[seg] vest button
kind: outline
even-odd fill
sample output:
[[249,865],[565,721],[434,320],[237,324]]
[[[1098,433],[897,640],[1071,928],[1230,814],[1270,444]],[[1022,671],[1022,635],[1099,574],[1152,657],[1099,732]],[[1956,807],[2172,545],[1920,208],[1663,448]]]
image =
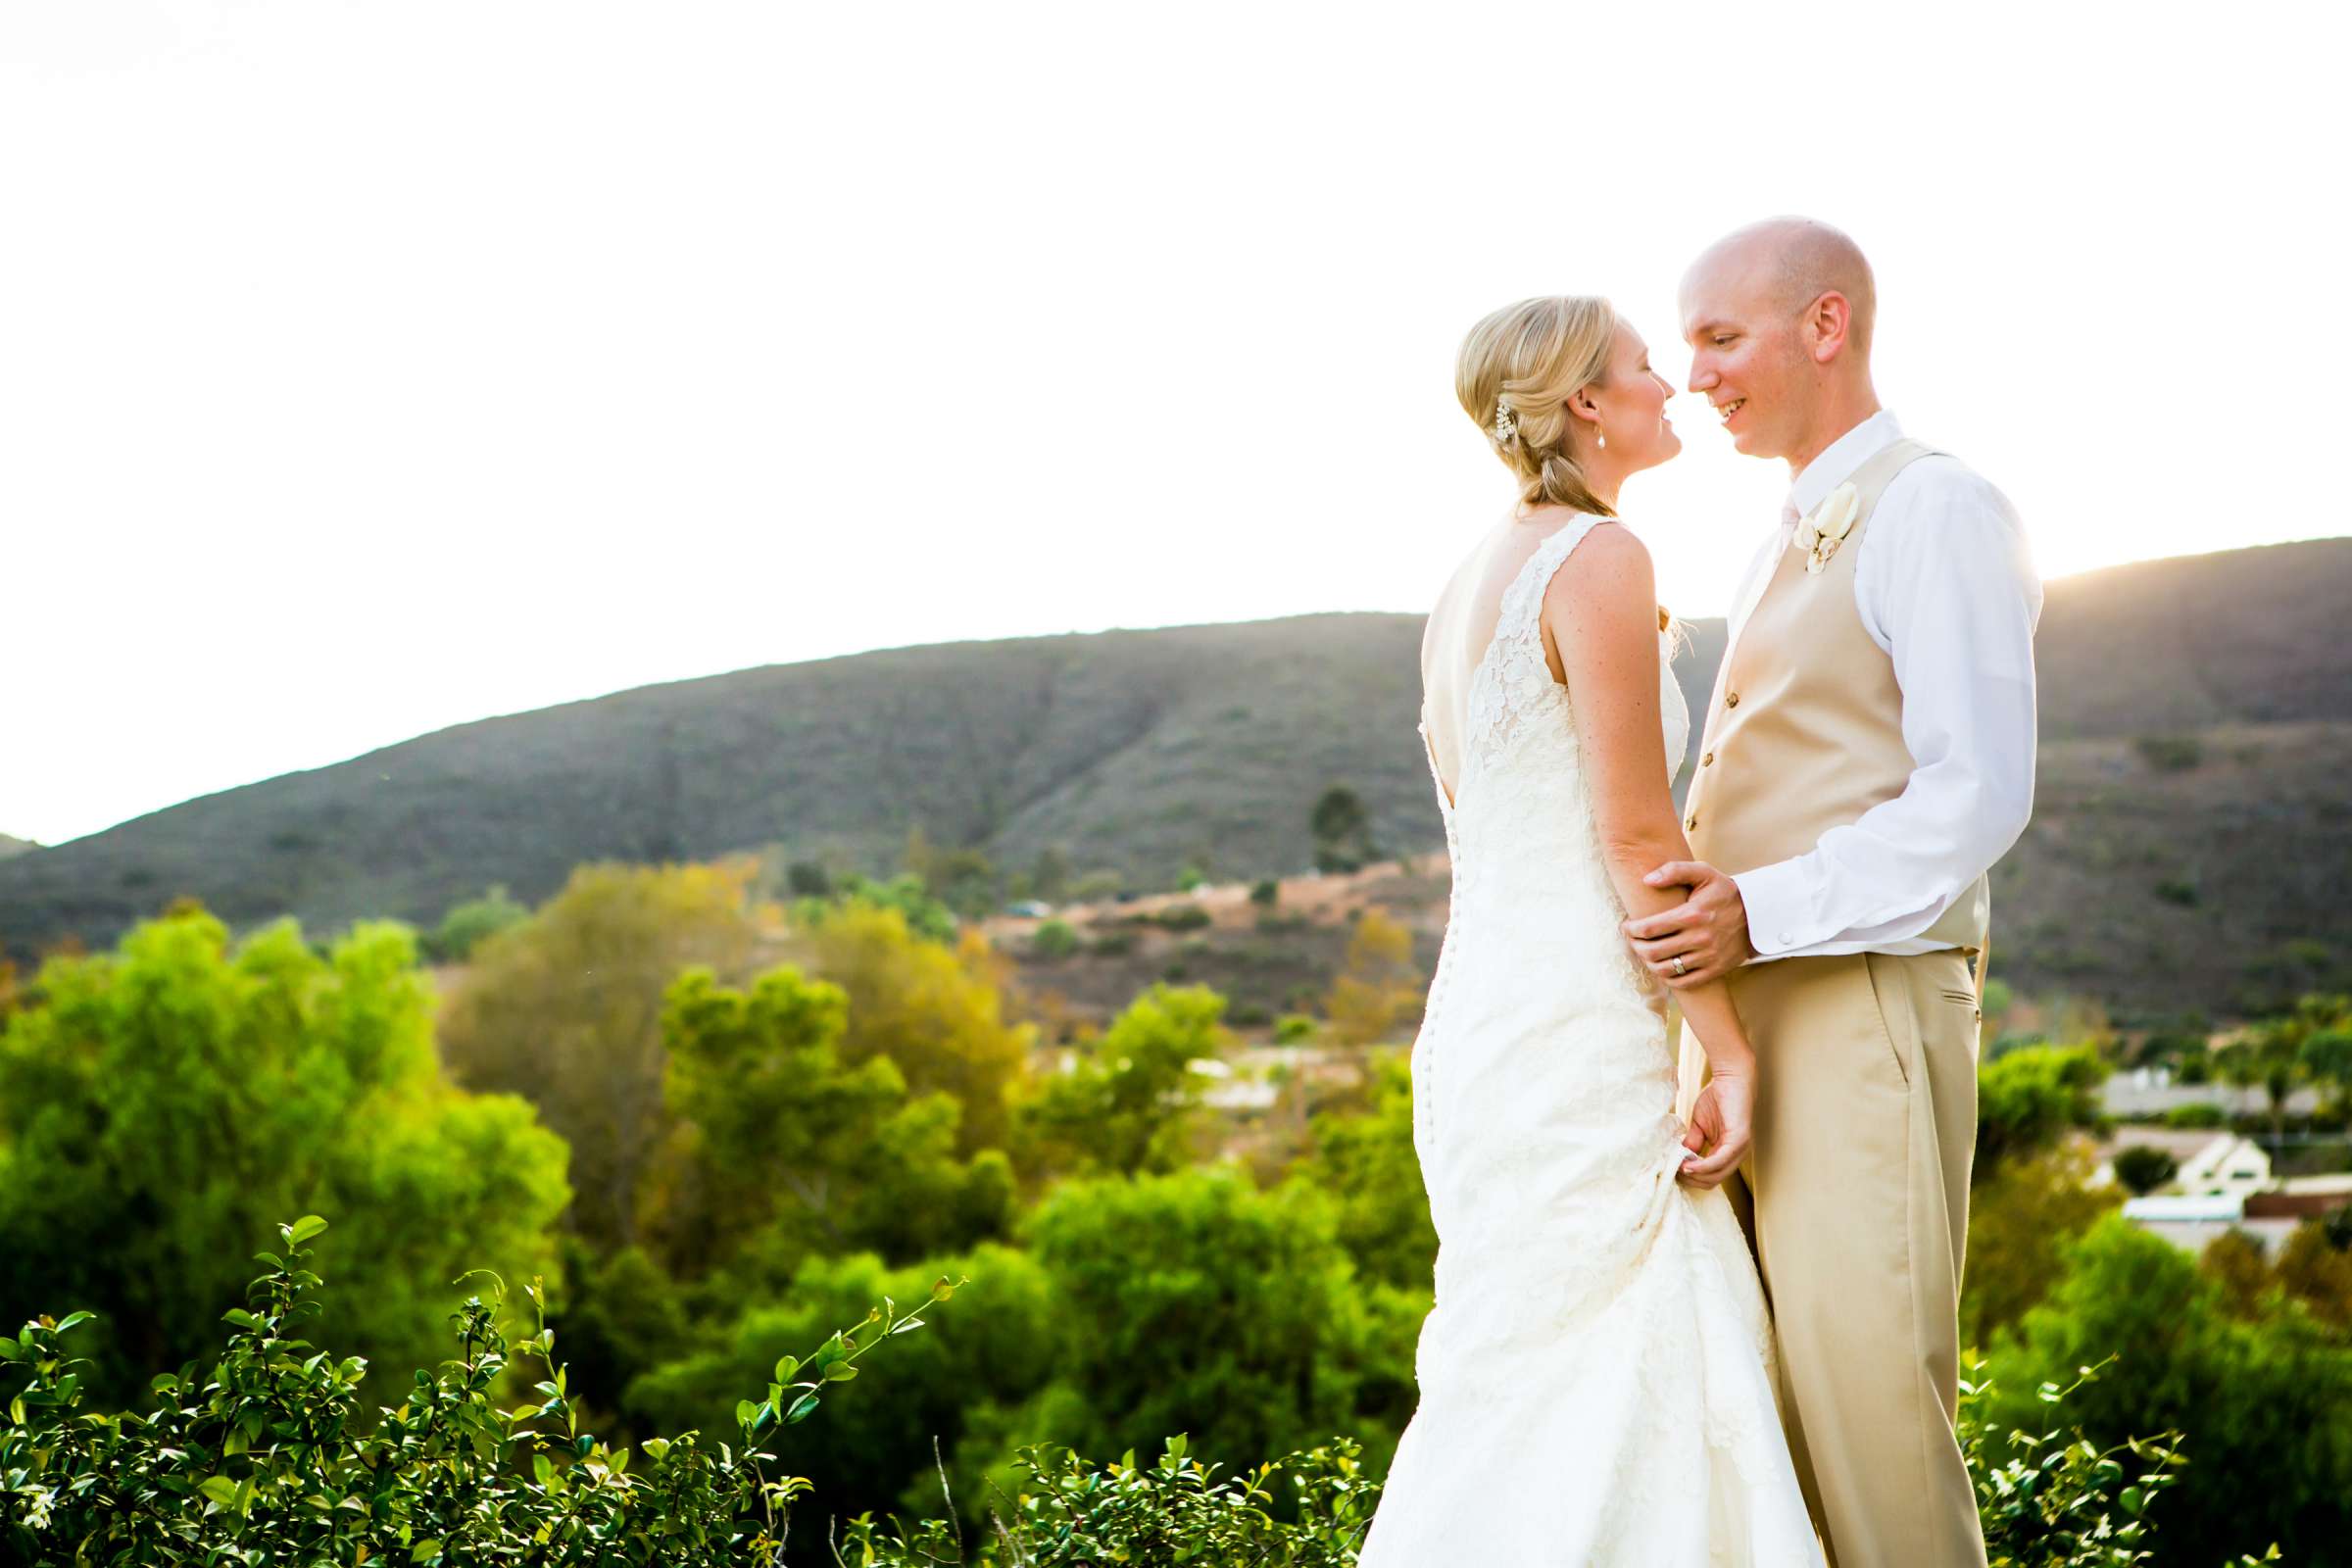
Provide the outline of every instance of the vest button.
[[1714,760],[1714,755],[1711,751],[1702,756],[1701,767],[1711,766]]
[[1738,692],[1733,692],[1727,695],[1726,702],[1726,708],[1735,708],[1739,706],[1740,698]]
[[1695,830],[1697,823],[1697,817],[1693,814],[1687,819],[1686,826],[1688,830]]

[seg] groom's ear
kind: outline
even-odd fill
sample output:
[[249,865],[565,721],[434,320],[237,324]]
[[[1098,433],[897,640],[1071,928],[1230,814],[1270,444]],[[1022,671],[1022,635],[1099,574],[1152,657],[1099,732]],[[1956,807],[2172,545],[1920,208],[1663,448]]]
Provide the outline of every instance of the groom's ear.
[[1815,299],[1800,318],[1800,328],[1810,354],[1817,364],[1828,365],[1849,349],[1851,342],[1852,311],[1850,302],[1842,292],[1827,291]]

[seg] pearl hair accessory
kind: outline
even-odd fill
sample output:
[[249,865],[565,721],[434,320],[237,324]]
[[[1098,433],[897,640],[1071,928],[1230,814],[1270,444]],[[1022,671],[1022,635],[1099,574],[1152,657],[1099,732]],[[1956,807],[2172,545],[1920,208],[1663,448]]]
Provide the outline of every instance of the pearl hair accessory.
[[1497,397],[1496,410],[1492,427],[1493,437],[1498,445],[1506,443],[1517,435],[1517,426],[1514,414],[1506,394]]

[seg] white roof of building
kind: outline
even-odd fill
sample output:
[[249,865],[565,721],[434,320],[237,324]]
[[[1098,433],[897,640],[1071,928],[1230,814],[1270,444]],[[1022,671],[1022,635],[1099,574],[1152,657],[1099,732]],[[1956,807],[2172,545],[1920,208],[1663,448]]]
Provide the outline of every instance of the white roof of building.
[[2231,1134],[2222,1134],[2182,1164],[2179,1179],[2184,1185],[2213,1179],[2224,1170],[2242,1167],[2251,1169],[2266,1179],[2271,1169],[2269,1154],[2250,1140]]
[[2129,1199],[2124,1205],[2125,1217],[2135,1222],[2242,1221],[2245,1201],[2238,1196],[2156,1196]]

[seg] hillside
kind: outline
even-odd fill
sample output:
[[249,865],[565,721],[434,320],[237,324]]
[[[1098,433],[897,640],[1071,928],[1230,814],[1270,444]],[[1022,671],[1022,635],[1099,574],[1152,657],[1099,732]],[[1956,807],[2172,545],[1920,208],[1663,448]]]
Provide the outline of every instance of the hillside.
[[16,838],[6,834],[0,834],[0,861],[41,848],[37,843]]
[[[1396,853],[1441,844],[1431,786],[1414,730],[1419,616],[1334,613],[1241,624],[915,648],[711,676],[458,726],[339,763],[195,800],[68,844],[0,861],[0,949],[22,959],[70,934],[96,945],[187,892],[241,925],[289,910],[318,930],[377,913],[423,921],[495,881],[537,901],[585,858],[694,858],[753,848],[885,869],[917,824],[935,845],[974,848],[1014,869],[1056,848],[1078,871],[1104,866],[1160,886],[1189,862],[1237,879],[1300,868],[1312,858],[1306,812],[1325,785],[1345,781],[1367,801],[1379,841]],[[2352,955],[2352,917],[2330,885],[2352,861],[2352,644],[2335,625],[2352,595],[2352,540],[2324,540],[2136,564],[2051,583],[2040,636],[2044,777],[2035,827],[1997,874],[2004,973],[2020,984],[2066,987],[2141,1004],[2230,1009],[2250,974],[2292,941],[2315,973]],[[1700,622],[1676,673],[1698,710],[1722,647],[1721,622]]]

